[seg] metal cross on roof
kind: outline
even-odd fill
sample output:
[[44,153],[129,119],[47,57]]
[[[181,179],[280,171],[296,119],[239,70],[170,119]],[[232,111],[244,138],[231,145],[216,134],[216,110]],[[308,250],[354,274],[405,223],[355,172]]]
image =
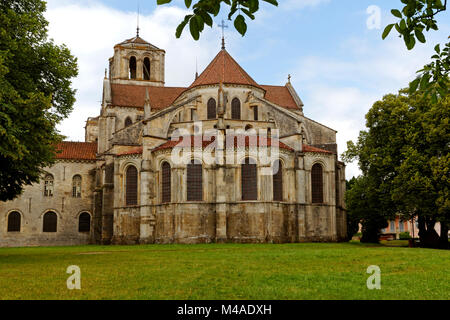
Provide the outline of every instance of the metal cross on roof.
[[225,25],[225,23],[223,19],[222,18],[222,23],[217,26],[221,28],[222,28],[222,49],[225,49],[225,47],[224,32],[225,28],[228,28],[228,25]]

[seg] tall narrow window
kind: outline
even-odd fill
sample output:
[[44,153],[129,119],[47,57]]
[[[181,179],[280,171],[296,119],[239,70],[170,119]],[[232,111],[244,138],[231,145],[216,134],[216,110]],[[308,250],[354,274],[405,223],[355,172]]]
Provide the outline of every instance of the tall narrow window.
[[232,101],[232,119],[240,120],[241,118],[241,104],[239,99],[238,98],[234,98]]
[[126,171],[126,205],[129,206],[137,205],[137,201],[138,181],[138,174],[137,169],[133,166],[129,166]]
[[131,125],[132,125],[132,119],[129,117],[128,116],[125,120],[125,127],[127,127]]
[[80,214],[79,219],[79,232],[90,232],[91,219],[91,215],[89,213],[85,212],[84,212]]
[[50,212],[52,211],[45,213],[43,219],[43,232],[57,232],[57,216],[55,212]]
[[198,120],[197,115],[196,109],[191,109],[191,121],[196,121]]
[[147,56],[144,60],[143,67],[144,80],[150,80],[150,60]]
[[276,201],[283,201],[283,170],[281,161],[278,161],[274,163],[273,170],[274,170],[273,175],[273,200]]
[[216,103],[215,99],[211,98],[210,98],[207,105],[207,118],[210,119],[215,119],[216,117]]
[[254,118],[255,121],[258,121],[258,106],[254,106],[253,108]]
[[129,78],[132,79],[136,79],[136,71],[137,65],[136,58],[133,56],[132,56],[129,61]]
[[54,177],[50,174],[49,174],[45,176],[44,185],[44,196],[47,197],[51,197],[53,196],[54,186]]
[[312,168],[311,174],[312,190],[312,203],[323,203],[323,170],[321,165],[319,164],[315,164]]
[[80,175],[76,175],[73,177],[73,181],[72,196],[75,198],[81,198],[81,185],[82,179]]
[[336,206],[339,206],[340,204],[340,185],[339,174],[339,170],[337,167],[335,170],[335,178],[336,196]]
[[164,162],[162,166],[162,201],[163,203],[167,203],[171,202],[171,167],[169,163],[165,162]]
[[202,164],[198,163],[193,159],[190,164],[187,165],[187,201],[203,201],[203,185]]
[[244,164],[241,165],[241,182],[242,200],[246,201],[247,200],[257,200],[257,168],[256,164],[251,163],[249,158],[246,158]]
[[8,214],[8,221],[7,232],[20,232],[21,226],[21,216],[19,212],[15,211],[12,212]]

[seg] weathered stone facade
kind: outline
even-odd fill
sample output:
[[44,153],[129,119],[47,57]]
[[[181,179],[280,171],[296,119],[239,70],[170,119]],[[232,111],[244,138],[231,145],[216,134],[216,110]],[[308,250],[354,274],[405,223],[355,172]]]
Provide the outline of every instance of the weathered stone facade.
[[[234,242],[243,243],[276,243],[318,241],[338,241],[346,237],[346,216],[343,196],[345,191],[345,166],[337,158],[336,131],[305,117],[303,113],[303,103],[289,81],[285,86],[263,86],[256,83],[223,48],[200,76],[187,88],[164,87],[164,51],[136,37],[115,46],[114,56],[110,60],[109,76],[105,76],[101,114],[97,117],[88,119],[86,126],[86,144],[95,144],[96,151],[88,156],[81,145],[74,145],[75,152],[64,151],[54,166],[45,170],[54,176],[54,191],[51,197],[45,194],[45,182],[27,187],[21,198],[0,204],[0,246],[47,245],[61,245],[95,243],[109,244]],[[194,139],[208,130],[216,133],[215,149],[211,151],[214,162],[206,161],[201,155],[211,144],[201,135],[200,144],[183,149],[182,153],[192,151],[197,164],[201,164],[201,194],[197,201],[189,201],[188,195],[191,187],[187,163],[175,163],[173,156],[177,144],[175,137],[183,129],[182,140]],[[255,136],[259,144],[253,145],[245,140],[243,145],[237,145],[230,153],[234,161],[230,164],[221,152],[220,136],[237,129],[251,136],[265,130],[262,136]],[[274,175],[263,174],[271,165],[260,160],[253,152],[279,142],[279,159],[282,168],[276,185]],[[243,176],[243,164],[248,162],[256,164],[256,179],[251,181],[256,190],[254,200],[246,200],[244,184],[250,183]],[[55,212],[58,218],[56,232],[44,232],[42,216],[48,211]],[[21,214],[20,231],[8,231],[12,225],[7,219],[13,211]],[[80,232],[80,214],[86,212],[90,217],[90,232]],[[81,175],[81,197],[74,197],[74,175]],[[169,177],[165,180],[162,168],[164,164],[169,165]],[[213,117],[208,106],[212,98],[215,104]],[[64,143],[61,148],[65,150],[70,146]]]

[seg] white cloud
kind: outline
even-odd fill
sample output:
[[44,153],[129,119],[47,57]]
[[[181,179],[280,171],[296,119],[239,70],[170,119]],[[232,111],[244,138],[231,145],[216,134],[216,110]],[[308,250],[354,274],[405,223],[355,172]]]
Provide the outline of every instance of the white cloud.
[[[360,131],[365,129],[365,115],[375,101],[380,100],[385,94],[397,92],[415,78],[416,71],[429,61],[433,48],[434,39],[430,39],[430,45],[419,45],[412,51],[408,51],[401,40],[395,37],[387,40],[370,42],[365,38],[353,38],[345,41],[337,51],[334,58],[313,56],[301,58],[294,76],[294,84],[299,90],[305,106],[305,115],[338,131],[337,137],[340,154],[346,150],[346,142],[350,140],[356,141]],[[360,174],[356,163],[348,165],[347,172],[347,178]]]
[[288,10],[297,9],[301,9],[307,7],[314,7],[319,5],[322,4],[330,2],[332,0],[287,0],[283,1],[283,0],[280,3],[280,8]]
[[[100,102],[102,94],[102,81],[104,74],[104,70],[108,65],[108,60],[113,54],[114,45],[134,36],[136,32],[136,13],[119,11],[108,7],[95,1],[51,0],[48,4],[48,10],[45,15],[49,23],[49,36],[59,44],[64,43],[78,59],[79,69],[79,76],[73,81],[73,87],[77,89],[77,101],[74,107],[74,112],[59,127],[60,131],[71,140],[84,140],[84,123],[88,117],[97,116],[100,110]],[[181,39],[176,39],[174,34],[176,27],[187,12],[183,9],[172,6],[158,7],[151,15],[141,15],[140,19],[141,37],[166,51],[166,86],[188,86],[194,79],[197,59],[200,72],[209,63],[220,48],[219,30],[213,30],[207,27],[202,35],[201,40],[194,42],[186,29]]]

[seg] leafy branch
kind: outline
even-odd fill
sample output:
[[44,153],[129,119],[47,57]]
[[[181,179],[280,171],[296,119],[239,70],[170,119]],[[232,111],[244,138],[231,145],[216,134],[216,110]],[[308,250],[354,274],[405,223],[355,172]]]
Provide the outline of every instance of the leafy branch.
[[[189,10],[192,6],[192,13],[185,16],[184,20],[179,25],[176,30],[176,37],[179,38],[187,25],[189,25],[189,29],[192,36],[197,41],[200,37],[200,33],[203,31],[205,24],[210,27],[213,27],[213,17],[216,17],[219,13],[221,9],[221,4],[223,3],[229,7],[228,20],[232,21],[234,16],[234,28],[243,36],[246,34],[247,28],[246,16],[252,20],[255,20],[255,14],[259,9],[260,0],[198,0],[193,6],[192,4],[193,0],[185,0],[185,5]],[[171,3],[173,0],[157,0],[157,4],[160,5]],[[279,3],[275,0],[261,0],[277,7]]]
[[[391,10],[392,15],[400,19],[400,21],[386,26],[382,35],[383,40],[387,37],[394,28],[403,39],[408,50],[412,50],[416,44],[416,39],[422,43],[427,42],[423,31],[438,30],[438,26],[436,16],[440,13],[447,10],[447,0],[443,4],[442,0],[400,0],[405,5],[402,10],[394,9]],[[418,71],[418,75],[416,79],[410,83],[409,90],[411,94],[417,91],[423,91],[426,96],[431,95],[432,102],[435,103],[440,99],[447,96],[450,92],[449,76],[450,72],[450,42],[446,44],[442,50],[439,44],[435,46],[435,53],[432,57],[432,62],[424,66],[424,68]]]

